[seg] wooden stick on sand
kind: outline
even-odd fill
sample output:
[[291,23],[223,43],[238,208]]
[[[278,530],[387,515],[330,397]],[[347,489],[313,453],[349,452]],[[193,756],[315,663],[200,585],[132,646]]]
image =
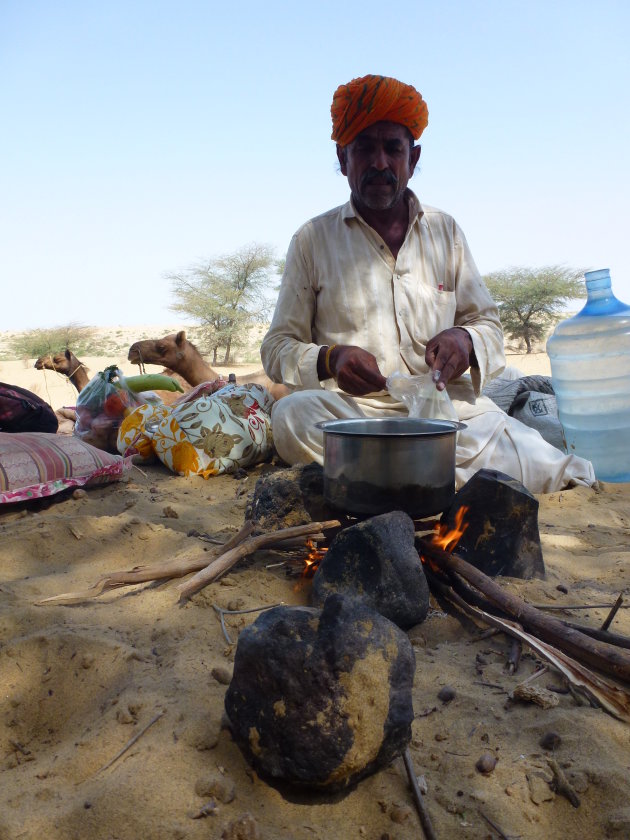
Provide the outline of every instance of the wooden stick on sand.
[[190,579],[177,587],[180,594],[180,604],[185,601],[226,572],[240,559],[266,546],[272,545],[284,540],[305,536],[341,526],[337,519],[323,522],[316,522],[284,529],[251,537],[214,560]]
[[438,840],[436,835],[418,783],[409,747],[403,752],[403,760],[412,791],[415,804],[418,811],[423,832],[426,840]]
[[504,590],[492,579],[454,553],[448,553],[433,545],[427,540],[421,540],[422,548],[421,552],[432,559],[439,568],[449,573],[459,575],[479,591],[494,605],[540,639],[559,648],[570,656],[625,683],[630,685],[630,653],[623,649],[595,639],[565,625],[560,621],[544,614],[521,599]]
[[202,555],[188,550],[178,557],[160,566],[140,566],[130,570],[110,573],[101,578],[87,590],[64,593],[37,601],[36,605],[41,606],[78,604],[95,598],[109,590],[135,584],[181,577],[193,572],[199,573],[180,587],[180,602],[187,600],[190,596],[221,576],[241,558],[265,546],[294,547],[291,541],[298,537],[313,536],[320,537],[322,531],[340,526],[338,519],[325,522],[314,522],[251,537],[255,525],[251,521],[246,523],[241,530],[224,545]]
[[[109,573],[101,578],[89,589],[60,594],[35,602],[36,606],[63,605],[73,605],[92,599],[109,590],[135,584],[181,577],[204,568],[208,565],[208,552],[204,552],[201,558],[197,552],[186,551],[165,564],[152,566],[140,566],[130,570]],[[242,542],[253,532],[254,524],[248,521],[240,530],[223,545],[212,549],[210,555],[213,559]]]

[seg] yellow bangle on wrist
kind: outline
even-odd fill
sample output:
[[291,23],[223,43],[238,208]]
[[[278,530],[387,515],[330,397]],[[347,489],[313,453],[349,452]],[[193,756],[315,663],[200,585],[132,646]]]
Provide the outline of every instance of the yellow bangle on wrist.
[[329,346],[326,352],[325,357],[324,364],[325,370],[327,374],[330,378],[334,378],[334,375],[330,367],[330,360],[331,354],[333,350],[337,345],[334,344]]

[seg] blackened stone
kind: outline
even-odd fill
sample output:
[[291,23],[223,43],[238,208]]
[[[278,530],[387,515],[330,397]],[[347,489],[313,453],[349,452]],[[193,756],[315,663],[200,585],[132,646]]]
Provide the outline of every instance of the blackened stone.
[[440,524],[453,529],[458,510],[465,505],[468,509],[464,518],[467,527],[456,548],[458,555],[489,576],[503,575],[525,579],[544,578],[545,574],[538,524],[538,513],[539,503],[521,482],[501,472],[482,468],[456,493],[453,503],[440,520]]
[[409,745],[413,716],[412,689],[415,664],[413,651],[407,636],[392,623],[369,608],[365,602],[332,595],[322,608],[278,607],[264,613],[239,635],[235,657],[233,678],[226,694],[225,705],[235,740],[260,775],[273,780],[337,791],[386,766]]
[[341,531],[333,540],[313,578],[312,597],[314,605],[321,604],[333,592],[364,599],[369,606],[405,630],[425,620],[429,606],[429,589],[419,556],[414,544],[414,524],[410,517],[401,510],[376,516]]
[[338,518],[338,514],[325,502],[323,494],[323,469],[321,465],[314,463],[279,470],[265,475],[256,482],[252,500],[246,512],[246,518],[255,521],[265,532],[309,523],[334,519]]

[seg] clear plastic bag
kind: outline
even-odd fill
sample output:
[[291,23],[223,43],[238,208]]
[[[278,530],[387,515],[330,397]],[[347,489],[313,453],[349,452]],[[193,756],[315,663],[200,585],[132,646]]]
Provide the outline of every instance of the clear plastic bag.
[[78,395],[76,409],[77,419],[73,433],[85,441],[102,450],[117,453],[117,437],[119,426],[126,415],[143,402],[125,385],[125,377],[115,364],[96,374]]
[[446,390],[438,391],[433,380],[431,372],[421,375],[413,375],[396,372],[387,377],[386,384],[388,392],[395,398],[403,402],[407,406],[409,418],[442,419],[458,421],[458,417],[452,402]]

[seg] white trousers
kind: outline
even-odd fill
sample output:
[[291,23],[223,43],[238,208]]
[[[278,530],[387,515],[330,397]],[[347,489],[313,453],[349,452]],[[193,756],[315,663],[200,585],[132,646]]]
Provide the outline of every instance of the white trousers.
[[[591,486],[596,481],[592,463],[577,456],[566,454],[545,441],[538,431],[507,415],[486,397],[480,397],[473,404],[453,401],[457,411],[466,428],[458,432],[456,451],[456,489],[460,487],[481,468],[498,470],[520,481],[532,494],[548,493],[577,485]],[[357,399],[345,394],[321,389],[297,391],[275,402],[272,409],[272,427],[275,447],[281,458],[289,464],[312,462],[323,463],[323,433],[315,424],[327,420],[377,416],[407,416],[407,409],[394,402],[391,408],[384,408],[381,401],[377,406],[368,398]]]

